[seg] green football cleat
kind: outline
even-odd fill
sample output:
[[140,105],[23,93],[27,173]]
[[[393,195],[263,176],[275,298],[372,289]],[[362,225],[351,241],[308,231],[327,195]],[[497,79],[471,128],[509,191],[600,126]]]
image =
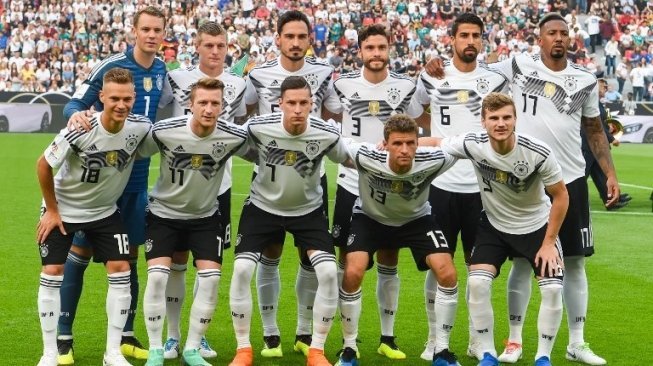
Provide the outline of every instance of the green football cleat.
[[283,356],[280,340],[280,336],[276,335],[271,336],[264,336],[264,347],[261,351],[261,356],[268,358],[279,358]]
[[377,350],[378,353],[387,357],[388,358],[396,360],[405,359],[407,355],[399,349],[394,340],[396,338],[393,336],[381,336],[380,345]]
[[207,362],[202,358],[198,349],[191,349],[183,351],[182,356],[182,365],[187,366],[213,366]]
[[150,349],[149,352],[148,356],[147,361],[144,366],[163,366],[164,364],[164,350],[162,349]]
[[304,354],[304,356],[308,357],[308,356],[310,345],[312,341],[312,336],[310,335],[297,335],[295,341],[295,343],[293,348],[295,352]]
[[57,361],[59,365],[65,366],[74,364],[73,340],[71,339],[63,340],[57,339],[57,346],[58,350]]
[[121,340],[121,344],[120,349],[123,356],[130,357],[143,360],[147,359],[149,355],[149,351],[143,347],[141,343],[133,336],[123,336]]

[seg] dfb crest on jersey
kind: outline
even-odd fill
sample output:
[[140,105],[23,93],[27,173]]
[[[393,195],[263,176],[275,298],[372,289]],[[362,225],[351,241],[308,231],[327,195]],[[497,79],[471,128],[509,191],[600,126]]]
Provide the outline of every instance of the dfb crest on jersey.
[[163,85],[164,81],[163,76],[162,74],[158,74],[156,78],[156,85],[158,90],[162,90],[163,89]]
[[199,169],[202,165],[203,163],[203,159],[202,155],[192,155],[191,158],[191,168],[195,169]]
[[135,135],[129,135],[126,139],[126,144],[125,146],[127,150],[131,152],[131,151],[135,150],[138,145],[138,141]]
[[393,181],[392,180],[390,190],[391,188],[391,192],[395,193],[399,193],[403,191],[403,181],[399,180],[397,181]]
[[284,158],[285,161],[287,165],[293,165],[296,163],[297,159],[297,153],[294,151],[286,151]]
[[226,149],[226,145],[222,142],[218,142],[213,145],[212,155],[217,158],[221,157],[225,153]]
[[337,224],[333,226],[331,233],[333,238],[338,238],[340,236],[341,230],[341,229],[340,225],[337,225]]
[[347,246],[348,246],[352,245],[355,240],[355,234],[350,234],[347,241]]
[[46,257],[48,256],[49,252],[48,245],[40,245],[39,250],[41,257],[45,258]]
[[419,172],[412,176],[411,181],[416,184],[421,182],[425,179],[426,175],[426,173],[424,172]]
[[577,83],[575,78],[570,76],[566,77],[565,78],[564,85],[565,89],[569,90],[570,91],[574,91],[577,87]]
[[226,84],[223,92],[225,100],[230,104],[234,101],[236,97],[236,93],[235,88],[233,85],[229,84],[227,86]]
[[368,102],[368,112],[371,114],[369,115],[375,116],[379,114],[380,110],[380,105],[379,101],[373,100]]
[[144,77],[143,80],[143,87],[146,92],[150,92],[152,90],[153,86],[152,78],[150,77]]
[[395,105],[400,103],[400,94],[398,89],[394,88],[390,88],[388,91],[388,94],[387,99],[389,103]]
[[518,161],[514,164],[514,168],[513,171],[517,177],[525,177],[528,175],[529,171],[529,167],[527,162],[523,161]]
[[306,153],[310,155],[314,155],[318,154],[320,148],[319,143],[318,141],[308,141],[307,144],[306,149]]
[[497,181],[500,183],[504,184],[506,183],[508,179],[508,173],[497,169],[495,174],[496,180]]
[[149,238],[145,241],[144,245],[144,249],[146,253],[148,253],[152,250],[153,244],[153,240],[150,238]]
[[469,91],[467,90],[459,90],[457,93],[457,101],[460,103],[467,103],[469,99]]
[[487,94],[489,91],[489,84],[487,80],[485,79],[480,79],[478,80],[477,81],[477,91],[482,94]]
[[313,93],[314,92],[317,90],[318,86],[318,76],[314,74],[308,74],[304,76],[310,87]]
[[118,155],[117,151],[108,151],[106,154],[106,161],[108,165],[112,166],[116,165],[118,159]]
[[550,98],[555,94],[556,86],[555,84],[550,82],[546,82],[544,86],[544,95],[549,98]]

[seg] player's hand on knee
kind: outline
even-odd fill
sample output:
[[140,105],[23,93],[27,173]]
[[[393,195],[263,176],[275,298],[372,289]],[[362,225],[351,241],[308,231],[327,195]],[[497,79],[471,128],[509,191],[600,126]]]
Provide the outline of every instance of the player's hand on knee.
[[89,131],[91,128],[90,120],[95,112],[94,106],[90,109],[85,111],[78,111],[73,114],[68,121],[67,126],[68,130],[73,131],[71,130],[76,130],[79,132]]
[[37,226],[37,244],[43,244],[45,240],[49,235],[53,229],[58,228],[63,235],[67,235],[60,215],[56,212],[46,211],[41,218]]
[[545,242],[542,246],[537,253],[535,257],[535,264],[540,267],[540,271],[539,276],[544,277],[553,277],[557,276],[561,269],[563,269],[564,264],[554,243],[549,244]]

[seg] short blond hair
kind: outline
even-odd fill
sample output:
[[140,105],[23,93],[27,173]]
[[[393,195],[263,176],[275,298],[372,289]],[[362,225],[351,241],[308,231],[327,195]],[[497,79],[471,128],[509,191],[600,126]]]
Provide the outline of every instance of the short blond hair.
[[496,92],[492,92],[487,95],[484,99],[482,103],[481,117],[485,119],[486,111],[493,112],[498,110],[508,105],[512,106],[513,111],[513,115],[516,116],[516,108],[514,102],[508,95],[501,93]]
[[103,76],[103,84],[111,83],[124,84],[134,84],[132,73],[128,70],[123,68],[116,67],[107,71]]
[[220,90],[222,93],[224,89],[224,83],[218,79],[205,77],[206,78],[202,78],[192,85],[190,91],[190,98],[191,102],[193,101],[196,93],[196,90],[200,89],[211,90]]

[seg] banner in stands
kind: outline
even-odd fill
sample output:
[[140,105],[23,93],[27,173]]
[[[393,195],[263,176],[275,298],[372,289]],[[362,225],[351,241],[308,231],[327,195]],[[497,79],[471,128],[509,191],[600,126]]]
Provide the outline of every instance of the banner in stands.
[[[56,133],[66,126],[66,120],[64,119],[63,112],[64,107],[71,98],[71,94],[59,92],[33,93],[34,92],[0,92],[0,132],[43,132]],[[157,112],[158,119],[162,119],[170,117],[172,113],[172,108],[169,106]]]

